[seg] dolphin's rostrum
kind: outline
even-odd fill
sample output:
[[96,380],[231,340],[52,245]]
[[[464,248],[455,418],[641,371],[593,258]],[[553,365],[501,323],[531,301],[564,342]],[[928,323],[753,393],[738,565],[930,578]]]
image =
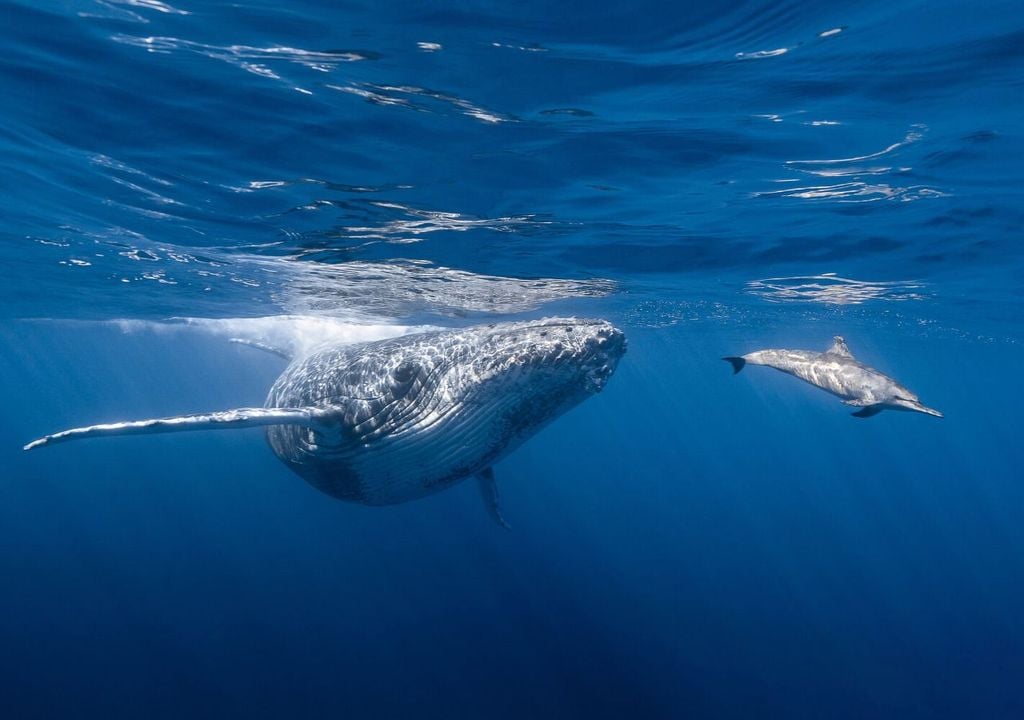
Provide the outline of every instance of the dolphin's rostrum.
[[[272,386],[264,408],[244,408],[211,413],[81,427],[46,436],[25,445],[25,450],[81,437],[266,426],[267,439],[275,454],[290,468],[320,490],[340,499],[370,505],[398,504],[439,491],[473,475],[478,479],[489,512],[502,525],[491,466],[552,420],[604,387],[626,349],[624,334],[606,321],[548,317],[541,320],[486,325],[465,329],[424,333],[356,345],[327,345],[292,361]],[[283,350],[255,345],[282,355]]]
[[722,358],[733,365],[734,374],[740,372],[746,364],[765,365],[795,376],[840,398],[847,404],[861,409],[853,413],[854,417],[865,418],[875,415],[884,409],[912,411],[943,418],[942,413],[920,403],[916,395],[893,379],[855,359],[841,336],[835,336],[832,345],[824,352],[802,350],[768,349],[752,352],[742,356]]

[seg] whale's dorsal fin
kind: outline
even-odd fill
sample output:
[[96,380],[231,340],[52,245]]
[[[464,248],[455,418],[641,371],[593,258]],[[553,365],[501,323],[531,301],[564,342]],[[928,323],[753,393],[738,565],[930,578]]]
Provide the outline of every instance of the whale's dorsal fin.
[[278,356],[286,360],[291,361],[294,357],[292,353],[286,349],[260,342],[243,338],[230,338],[229,341],[233,343],[255,348]]
[[23,449],[28,450],[43,446],[80,438],[119,435],[164,433],[168,432],[242,428],[273,425],[303,425],[317,430],[324,429],[334,411],[330,408],[300,407],[296,408],[241,408],[224,411],[163,418],[102,424],[71,429],[42,437],[27,444]]
[[495,481],[493,468],[489,467],[477,473],[477,478],[479,487],[488,512],[491,517],[496,523],[505,528],[511,528],[502,516],[500,511],[498,490]]
[[849,350],[847,345],[843,337],[838,335],[833,337],[833,343],[826,352],[832,354],[852,359],[852,354]]

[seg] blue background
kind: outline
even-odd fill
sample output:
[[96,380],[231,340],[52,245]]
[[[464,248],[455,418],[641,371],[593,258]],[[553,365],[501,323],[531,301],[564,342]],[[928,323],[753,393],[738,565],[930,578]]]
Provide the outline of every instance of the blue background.
[[[1015,717],[1024,715],[1024,494],[1018,409],[1024,398],[1022,200],[1024,17],[1017,3],[928,2],[668,4],[190,2],[65,0],[0,4],[0,216],[0,689],[5,717]],[[606,390],[550,426],[495,468],[510,533],[493,526],[471,483],[405,506],[366,509],[321,496],[276,461],[258,430],[95,440],[24,454],[19,447],[36,436],[74,425],[261,404],[283,361],[225,341],[235,333],[312,342],[322,331],[376,333],[366,324],[453,325],[556,313],[609,317],[628,333],[630,349]],[[824,349],[839,332],[858,358],[900,379],[946,418],[888,412],[860,421],[828,394],[762,367],[735,376],[719,358],[765,347]]]

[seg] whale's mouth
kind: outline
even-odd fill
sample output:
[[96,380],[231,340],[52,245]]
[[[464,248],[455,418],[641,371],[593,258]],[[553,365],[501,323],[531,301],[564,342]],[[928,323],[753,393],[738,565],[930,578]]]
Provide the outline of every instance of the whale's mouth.
[[585,386],[588,392],[597,393],[601,392],[614,372],[617,360],[603,364],[588,371],[586,375]]
[[610,325],[604,325],[585,341],[584,346],[586,357],[584,364],[586,389],[594,393],[601,392],[616,369],[619,361],[626,351],[627,345],[625,334],[620,330]]

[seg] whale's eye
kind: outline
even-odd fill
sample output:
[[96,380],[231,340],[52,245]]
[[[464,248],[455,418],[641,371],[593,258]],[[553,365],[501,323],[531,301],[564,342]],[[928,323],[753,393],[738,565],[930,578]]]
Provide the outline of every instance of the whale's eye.
[[415,376],[417,372],[417,368],[416,365],[410,362],[405,362],[398,366],[393,372],[393,378],[397,383],[404,384],[410,382]]

